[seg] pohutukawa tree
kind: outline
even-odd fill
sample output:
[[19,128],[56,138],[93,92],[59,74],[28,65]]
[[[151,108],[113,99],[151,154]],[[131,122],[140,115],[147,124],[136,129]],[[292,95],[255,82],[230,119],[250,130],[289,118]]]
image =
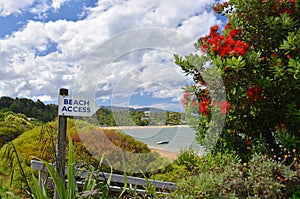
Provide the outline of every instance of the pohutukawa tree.
[[[184,72],[194,77],[195,85],[186,87],[186,93],[182,102],[186,109],[199,114],[197,120],[197,136],[200,144],[212,123],[212,112],[217,109],[222,114],[226,114],[226,118],[217,144],[214,148],[233,149],[238,151],[246,158],[252,148],[259,150],[264,153],[275,151],[300,149],[300,24],[300,11],[299,0],[250,0],[246,1],[236,0],[230,0],[224,3],[218,3],[213,7],[216,13],[226,15],[228,22],[223,28],[216,25],[211,27],[209,34],[199,38],[195,45],[196,50],[201,51],[200,55],[192,54],[183,58],[175,55],[176,64],[180,65]],[[226,100],[221,101],[211,94],[217,91],[209,88],[211,83],[203,75],[203,71],[207,70],[207,56],[211,59],[212,64],[221,77],[226,93]],[[196,65],[194,60],[198,60]]]

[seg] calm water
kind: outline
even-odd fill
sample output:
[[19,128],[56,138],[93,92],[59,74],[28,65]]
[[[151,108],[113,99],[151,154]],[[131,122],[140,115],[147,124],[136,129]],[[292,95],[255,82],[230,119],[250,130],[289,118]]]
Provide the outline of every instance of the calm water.
[[[144,128],[121,129],[120,130],[120,131],[133,137],[138,140],[139,140],[152,147],[154,147],[170,151],[178,152],[182,149],[188,148],[192,148],[198,151],[203,151],[203,149],[197,142],[195,138],[195,132],[192,128],[186,127],[169,127],[165,128],[159,127],[146,127]],[[156,143],[160,141],[169,141],[169,143],[167,144],[158,144]]]

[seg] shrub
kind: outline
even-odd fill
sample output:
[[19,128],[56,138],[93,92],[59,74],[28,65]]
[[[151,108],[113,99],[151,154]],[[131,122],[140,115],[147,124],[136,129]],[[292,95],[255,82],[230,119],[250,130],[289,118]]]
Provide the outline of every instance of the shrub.
[[22,114],[16,114],[10,111],[9,112],[5,112],[4,115],[3,121],[0,121],[0,148],[1,148],[3,144],[14,139],[24,132],[24,131],[32,129],[34,127],[32,123],[28,120],[26,116]]
[[[299,54],[300,50],[299,23],[300,18],[299,1],[281,0],[271,0],[263,1],[251,0],[247,1],[231,0],[224,3],[218,3],[214,8],[217,13],[224,15],[229,19],[223,30],[218,26],[212,26],[208,35],[199,38],[195,45],[196,50],[200,50],[200,55],[192,54],[183,58],[175,55],[176,64],[180,65],[184,72],[192,75],[195,81],[195,85],[187,87],[183,102],[187,109],[199,116],[194,123],[197,130],[197,138],[203,145],[207,131],[221,132],[215,150],[232,149],[238,152],[245,161],[251,157],[250,148],[253,143],[262,138],[267,152],[273,150],[280,154],[282,146],[299,150],[299,127],[300,119],[299,115],[300,105],[299,97],[300,93],[300,63]],[[224,127],[222,123],[222,115],[226,115]],[[221,91],[222,89],[226,91],[226,99]],[[213,117],[221,119],[212,122]],[[215,78],[220,75],[220,79]]]
[[287,166],[284,163],[285,159],[279,162],[268,156],[259,154],[254,154],[248,163],[244,163],[234,155],[227,153],[226,155],[220,154],[213,156],[209,154],[203,158],[203,160],[198,162],[198,167],[201,171],[197,175],[193,175],[178,182],[180,189],[172,195],[175,198],[195,197],[204,198],[289,198],[295,190],[300,181],[299,171],[300,167],[296,160],[291,164]]

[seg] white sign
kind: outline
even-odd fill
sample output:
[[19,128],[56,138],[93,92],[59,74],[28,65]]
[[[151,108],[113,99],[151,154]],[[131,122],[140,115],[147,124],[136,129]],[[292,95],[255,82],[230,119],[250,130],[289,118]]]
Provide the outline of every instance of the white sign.
[[95,103],[93,99],[89,98],[78,97],[68,96],[59,96],[59,108],[58,115],[63,116],[78,116],[82,117],[86,116],[87,117],[91,116],[98,110],[99,106]]

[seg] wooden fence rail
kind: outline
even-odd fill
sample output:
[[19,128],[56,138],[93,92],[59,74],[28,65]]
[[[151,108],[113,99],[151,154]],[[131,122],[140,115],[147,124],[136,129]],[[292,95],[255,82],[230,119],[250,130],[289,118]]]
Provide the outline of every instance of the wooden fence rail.
[[[168,193],[165,191],[173,191],[177,189],[177,185],[175,183],[171,182],[167,182],[149,179],[145,180],[147,179],[136,177],[130,176],[126,176],[127,183],[128,185],[132,185],[132,187],[137,187],[134,191],[141,193],[146,192],[146,190],[140,187],[148,187],[149,183],[158,190],[157,193]],[[125,177],[124,175],[107,173],[108,172],[102,172],[98,175],[99,180],[101,181],[105,181],[110,178],[111,178],[111,182],[110,189],[112,191],[122,191],[124,183]],[[35,160],[31,160],[31,168],[35,170],[39,171],[39,183],[41,187],[43,182],[49,189],[52,180],[48,177],[47,172],[47,168],[42,162]],[[76,169],[75,174],[76,172],[76,176],[84,180],[87,175],[88,171]],[[82,181],[78,181],[77,184],[82,184]],[[67,173],[67,167],[65,167],[65,173]]]

